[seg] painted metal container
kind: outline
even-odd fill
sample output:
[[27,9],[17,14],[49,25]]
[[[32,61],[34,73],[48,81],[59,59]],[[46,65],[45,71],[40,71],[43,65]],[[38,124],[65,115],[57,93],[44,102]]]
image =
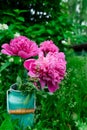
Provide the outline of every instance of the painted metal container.
[[19,127],[23,129],[24,130],[28,126],[32,127],[34,123],[34,118],[35,104],[36,100],[35,99],[35,94],[33,93],[34,94],[24,93],[22,92],[14,89],[16,86],[16,84],[13,84],[7,92],[7,110],[8,112],[11,116],[12,120],[18,119],[19,123]]

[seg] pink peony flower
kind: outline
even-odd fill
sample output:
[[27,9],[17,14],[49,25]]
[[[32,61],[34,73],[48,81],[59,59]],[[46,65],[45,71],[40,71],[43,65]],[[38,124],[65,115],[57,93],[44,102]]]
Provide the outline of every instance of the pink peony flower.
[[55,53],[49,52],[46,56],[45,58],[41,53],[41,55],[37,60],[33,59],[26,60],[24,63],[24,67],[30,72],[28,73],[30,77],[35,78],[39,78],[39,82],[40,82],[42,88],[45,88],[43,87],[48,86],[48,90],[51,92],[55,92],[59,87],[59,84],[64,77],[66,70],[66,64],[65,57],[64,53],[60,52],[53,52]]
[[36,56],[38,53],[38,47],[35,42],[28,39],[28,38],[24,36],[21,36],[17,37],[11,40],[10,43],[10,44],[5,43],[5,44],[2,45],[3,50],[2,48],[1,52],[8,55],[12,55],[13,57],[13,55],[20,56],[22,58],[29,58],[33,56]]
[[52,40],[48,41],[50,40],[48,40],[43,42],[40,44],[40,49],[39,50],[46,54],[49,52],[58,52],[59,50],[59,48],[54,44]]

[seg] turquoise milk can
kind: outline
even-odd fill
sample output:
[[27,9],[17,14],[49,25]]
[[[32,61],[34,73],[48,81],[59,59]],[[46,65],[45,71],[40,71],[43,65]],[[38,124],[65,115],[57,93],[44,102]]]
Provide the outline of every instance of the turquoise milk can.
[[28,94],[30,93],[26,93],[18,90],[13,89],[16,87],[16,84],[13,84],[7,92],[7,111],[10,115],[12,120],[16,120],[17,119],[19,123],[19,127],[23,129],[23,130],[29,126],[32,127],[34,123],[34,119],[35,105],[36,100],[35,99],[35,95],[34,93]]

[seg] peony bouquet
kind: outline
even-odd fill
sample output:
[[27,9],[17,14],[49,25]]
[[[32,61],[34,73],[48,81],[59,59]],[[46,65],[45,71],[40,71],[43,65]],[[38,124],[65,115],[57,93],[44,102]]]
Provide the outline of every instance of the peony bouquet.
[[[47,88],[49,92],[55,92],[59,87],[59,85],[61,81],[64,77],[66,72],[66,62],[64,53],[59,51],[59,48],[54,44],[52,40],[42,42],[39,46],[33,41],[24,36],[19,36],[11,40],[9,44],[7,43],[4,44],[3,43],[1,52],[4,54],[12,56],[17,56],[21,57],[22,60],[23,58],[23,65],[25,70],[27,70],[28,78],[28,83],[31,82],[32,82],[35,87],[39,89],[43,89]],[[23,85],[22,83],[21,87]]]

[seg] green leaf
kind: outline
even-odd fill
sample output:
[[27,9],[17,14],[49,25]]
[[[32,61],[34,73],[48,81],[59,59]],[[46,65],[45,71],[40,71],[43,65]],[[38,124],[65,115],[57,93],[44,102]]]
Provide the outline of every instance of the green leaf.
[[11,63],[9,62],[4,63],[1,67],[0,70],[0,72],[1,72],[7,68]]
[[21,58],[17,56],[13,56],[14,62],[16,64],[20,64],[21,62]]
[[15,17],[15,14],[8,12],[3,12],[3,14],[4,14]]
[[22,22],[26,21],[25,20],[24,17],[18,17],[17,19]]
[[48,34],[53,35],[54,33],[54,31],[50,30],[49,28],[47,31]]
[[30,95],[28,94],[25,99],[24,102],[24,104],[28,104],[28,103],[30,99]]
[[13,11],[18,14],[26,12],[28,12],[28,10],[24,10],[14,9]]
[[20,89],[22,85],[22,80],[20,76],[17,76],[16,82],[17,82],[18,89],[20,90]]
[[[5,37],[4,36],[3,34],[1,35],[0,36],[0,40]],[[0,33],[1,33],[1,32],[0,31]]]
[[0,130],[13,130],[13,126],[11,121],[9,117],[7,117],[3,122],[0,127]]

